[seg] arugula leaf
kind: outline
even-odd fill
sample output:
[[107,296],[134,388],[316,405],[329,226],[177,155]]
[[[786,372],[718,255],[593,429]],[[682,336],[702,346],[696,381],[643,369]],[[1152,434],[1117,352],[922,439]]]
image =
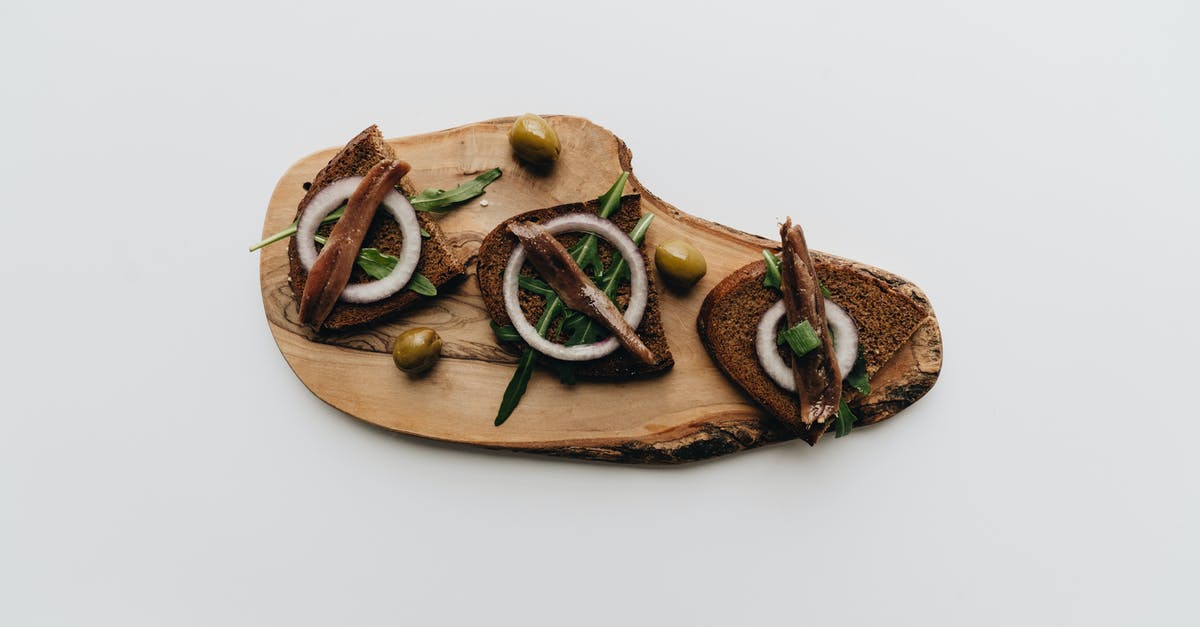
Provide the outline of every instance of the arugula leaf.
[[[532,368],[537,353],[532,348],[526,347],[523,351],[513,378],[506,387],[494,424],[499,427],[509,418],[525,392],[528,382],[532,375]],[[535,331],[540,335],[544,336],[551,323],[561,312],[564,304],[557,297],[549,298],[541,318],[535,327]]]
[[[375,279],[381,279],[389,275],[394,269],[398,263],[398,258],[383,252],[375,248],[364,248],[359,251],[356,262],[368,275]],[[405,288],[426,296],[437,296],[437,287],[426,277],[418,272],[414,272]],[[328,239],[318,234],[315,238],[316,243],[324,245]]]
[[581,269],[587,272],[590,268],[595,275],[603,271],[603,263],[599,256],[598,243],[595,236],[591,234],[587,234],[574,245],[567,250],[577,262]]
[[487,185],[501,176],[501,169],[497,167],[483,172],[474,179],[460,185],[449,191],[438,189],[427,189],[410,198],[410,202],[415,210],[428,212],[443,213],[449,210],[454,205],[464,202],[482,194]]
[[515,409],[526,389],[531,377],[536,354],[533,349],[526,347],[523,351],[517,365],[516,372],[506,387],[494,424],[497,427],[503,424]]
[[[298,227],[298,218],[288,226],[288,227],[261,241],[249,247],[250,252],[260,249],[268,245],[295,235]],[[321,225],[337,221],[344,213],[345,203],[333,211],[321,221]]]
[[866,369],[866,363],[864,359],[860,354],[851,370],[844,382],[854,389],[865,395],[869,395],[871,390]]
[[520,342],[521,338],[519,334],[512,325],[499,326],[493,321],[489,323],[493,332],[498,340],[502,342]]
[[406,289],[425,296],[435,296],[438,294],[437,287],[425,276],[418,272],[414,272],[409,282],[406,287]]
[[520,288],[535,293],[544,297],[549,297],[556,296],[556,293],[544,282],[538,279],[528,276],[523,275],[519,277],[518,282]]
[[843,400],[839,402],[839,406],[834,425],[835,427],[835,438],[839,438],[851,432],[852,426],[858,419],[853,413],[846,402]]
[[[598,236],[587,232],[569,251],[578,264],[585,272],[590,269],[593,275],[598,277],[605,271],[599,255]],[[628,171],[622,173],[614,184],[598,200],[601,206],[598,213],[599,217],[607,219],[619,209],[621,194],[629,175]]]
[[779,264],[781,263],[778,258],[768,250],[763,250],[762,254],[766,263],[766,275],[763,282],[764,287],[780,289],[782,281]]
[[577,383],[575,364],[574,362],[567,362],[554,360],[554,364],[559,377],[560,383],[567,385],[573,385]]
[[381,279],[389,275],[398,263],[398,258],[387,254],[375,248],[364,248],[359,251],[357,263],[367,274],[376,279]]
[[[764,287],[780,289],[782,281],[780,269],[781,261],[779,257],[767,250],[763,250],[762,253],[765,260],[767,273],[763,282]],[[822,295],[826,298],[833,298],[830,292],[818,279],[818,285]]]

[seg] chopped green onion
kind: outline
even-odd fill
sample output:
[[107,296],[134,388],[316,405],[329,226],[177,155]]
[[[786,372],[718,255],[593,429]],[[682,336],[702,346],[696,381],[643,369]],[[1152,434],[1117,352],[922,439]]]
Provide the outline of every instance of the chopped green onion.
[[799,357],[821,346],[821,340],[808,320],[804,320],[796,325],[779,333],[777,339],[777,345],[781,345],[786,342],[794,354]]

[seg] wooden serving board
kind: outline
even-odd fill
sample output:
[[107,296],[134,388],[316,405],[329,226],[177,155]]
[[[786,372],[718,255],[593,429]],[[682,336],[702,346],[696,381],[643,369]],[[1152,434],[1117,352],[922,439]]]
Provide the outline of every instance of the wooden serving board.
[[[559,383],[554,373],[538,369],[514,415],[500,428],[492,423],[504,389],[514,371],[515,356],[499,347],[492,333],[474,275],[473,257],[484,236],[503,219],[526,211],[564,203],[591,200],[603,194],[623,169],[632,171],[630,151],[618,137],[585,119],[564,116],[549,116],[562,141],[562,158],[549,173],[537,173],[514,161],[506,135],[513,118],[496,119],[437,132],[388,141],[413,168],[410,176],[417,189],[452,187],[489,168],[501,166],[504,175],[488,187],[485,195],[439,218],[457,254],[470,261],[466,280],[444,287],[442,295],[403,313],[401,317],[349,336],[319,337],[297,323],[297,306],[288,282],[287,245],[277,244],[262,250],[260,273],[265,312],[278,347],[295,373],[314,394],[334,407],[375,425],[409,435],[492,448],[617,462],[676,463],[704,459],[791,438],[722,374],[707,353],[696,332],[696,316],[709,289],[735,269],[760,258],[760,251],[778,243],[692,217],[653,195],[632,175],[625,193],[641,193],[643,211],[657,214],[647,237],[648,250],[667,239],[682,238],[695,243],[708,260],[708,275],[686,295],[661,291],[663,322],[676,365],[668,374],[640,381]],[[916,286],[888,272],[846,260],[859,271],[876,276],[910,295],[931,314],[909,341],[872,379],[873,394],[855,406],[862,426],[886,419],[923,396],[933,385],[941,368],[941,340],[937,322],[924,294]],[[305,186],[338,150],[331,147],[301,159],[283,174],[270,200],[263,231],[264,237],[285,228],[293,219]],[[445,342],[441,361],[427,374],[413,379],[393,367],[390,352],[392,340],[405,329],[417,325],[435,328]]]

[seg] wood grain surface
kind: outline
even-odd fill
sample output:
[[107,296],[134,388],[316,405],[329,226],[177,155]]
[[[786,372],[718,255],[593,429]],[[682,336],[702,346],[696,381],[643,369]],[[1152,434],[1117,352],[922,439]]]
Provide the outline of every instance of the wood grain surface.
[[[323,401],[359,419],[405,434],[484,447],[607,461],[637,463],[679,463],[709,458],[792,438],[717,369],[699,340],[695,320],[705,295],[720,280],[777,243],[690,216],[655,196],[631,175],[625,193],[641,193],[643,211],[656,214],[646,246],[677,237],[693,241],[708,259],[708,275],[689,293],[662,292],[663,323],[677,365],[665,375],[637,381],[560,383],[551,371],[537,370],[515,414],[500,428],[492,422],[517,358],[495,342],[474,275],[474,253],[493,226],[515,214],[558,204],[596,199],[624,169],[632,171],[630,149],[612,133],[582,117],[548,116],[563,145],[561,160],[549,172],[537,172],[515,162],[505,136],[513,118],[503,118],[390,141],[399,157],[414,165],[410,176],[416,188],[450,188],[489,168],[501,166],[504,175],[488,187],[486,194],[439,218],[456,254],[468,261],[468,277],[443,289],[443,295],[363,332],[318,337],[297,322],[297,306],[288,282],[287,246],[281,243],[263,249],[260,264],[261,289],[269,327],[285,359],[302,382]],[[941,337],[929,300],[915,285],[886,271],[815,252],[876,277],[904,292],[930,313],[913,337],[872,379],[872,394],[854,405],[863,425],[885,420],[917,400],[933,386],[941,367]],[[336,146],[302,158],[283,174],[271,198],[264,225],[264,237],[285,228],[293,219],[305,185],[337,151]],[[391,341],[405,329],[417,325],[434,327],[445,341],[442,359],[432,371],[414,379],[395,369],[390,356]],[[808,446],[795,441],[798,455]]]

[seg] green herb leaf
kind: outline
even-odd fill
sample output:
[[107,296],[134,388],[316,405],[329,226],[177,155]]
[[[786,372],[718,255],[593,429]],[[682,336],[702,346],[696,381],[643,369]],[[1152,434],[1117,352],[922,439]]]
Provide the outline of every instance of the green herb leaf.
[[794,354],[799,357],[804,355],[822,345],[821,340],[808,320],[804,320],[796,325],[779,333],[777,337],[777,345],[781,345],[786,342]]
[[587,234],[574,245],[568,251],[578,264],[583,271],[588,272],[590,269],[593,275],[604,271],[603,264],[599,255],[598,242],[595,235]]
[[[365,248],[360,250],[359,254],[356,259],[356,263],[370,276],[375,279],[382,279],[389,275],[394,269],[398,263],[398,258],[383,252],[375,248]],[[405,288],[426,296],[437,296],[437,288],[428,278],[418,272],[414,272]],[[319,244],[323,245],[328,241],[324,236],[316,235],[314,240]]]
[[387,254],[375,248],[364,248],[359,251],[357,261],[358,265],[369,275],[373,278],[380,279],[384,278],[392,272],[398,263],[398,258]]
[[525,347],[517,364],[516,372],[506,387],[497,415],[494,421],[495,426],[500,426],[509,418],[515,409],[524,393],[531,377],[536,354],[532,348]]
[[599,217],[606,219],[616,212],[619,207],[621,195],[630,173],[623,171],[611,187],[598,200],[601,206],[598,213]]
[[499,326],[493,321],[489,323],[494,334],[499,341],[512,343],[522,341],[520,335],[512,325]]
[[520,288],[540,295],[544,297],[552,297],[557,295],[544,281],[528,276],[523,275],[519,277],[518,282]]
[[437,287],[425,276],[415,271],[406,287],[406,289],[425,296],[435,296],[438,294]]
[[766,275],[763,282],[764,287],[780,289],[782,281],[780,270],[780,260],[768,250],[763,250],[762,254],[766,263]]
[[567,385],[573,385],[577,383],[575,363],[571,362],[567,362],[555,360],[554,365],[559,376],[560,383]]
[[869,395],[871,390],[866,369],[866,363],[860,353],[851,371],[846,378],[844,382],[864,395]]
[[[589,233],[583,236],[569,251],[580,267],[586,272],[590,271],[593,276],[598,277],[604,272],[603,264],[600,258],[598,246],[598,239],[596,235]],[[607,219],[620,208],[621,195],[629,175],[628,171],[622,173],[614,183],[598,200],[601,206],[598,213],[599,217]]]
[[[763,282],[764,287],[780,289],[782,281],[780,269],[781,261],[779,257],[767,250],[763,250],[762,253],[766,262],[766,268],[767,272]],[[830,291],[818,280],[818,285],[822,295],[826,298],[832,298]]]
[[[298,218],[286,228],[248,248],[250,252],[260,249],[268,245],[295,235],[298,225]],[[333,211],[321,221],[321,225],[337,221],[344,213],[345,204]]]
[[[494,425],[498,426],[502,425],[514,411],[525,391],[532,372],[533,363],[537,353],[532,349],[527,347],[523,351],[516,370],[506,389]],[[535,331],[544,337],[552,321],[559,316],[563,309],[563,305],[559,297],[555,296],[547,299],[547,303],[542,315],[535,327]]]
[[859,419],[855,416],[846,402],[843,399],[839,404],[838,412],[835,419],[835,438],[839,438],[851,432],[853,424]]
[[482,194],[487,185],[501,176],[501,171],[498,167],[483,172],[474,179],[460,185],[449,191],[438,189],[427,189],[410,198],[410,202],[415,210],[420,211],[443,213],[449,210],[452,206],[469,200]]
[[423,228],[421,228],[420,231],[422,237],[426,239],[428,239],[432,237],[430,233]]

